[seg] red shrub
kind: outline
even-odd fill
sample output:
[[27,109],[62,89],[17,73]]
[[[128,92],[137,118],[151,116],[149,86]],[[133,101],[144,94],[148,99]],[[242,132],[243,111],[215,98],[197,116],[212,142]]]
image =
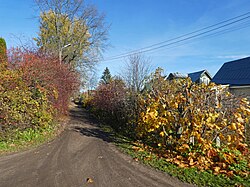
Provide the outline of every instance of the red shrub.
[[75,71],[71,69],[68,65],[59,63],[58,58],[56,58],[34,50],[22,50],[18,48],[9,51],[9,60],[11,67],[15,69],[21,69],[23,73],[23,78],[26,83],[32,88],[36,87],[38,85],[49,91],[47,96],[52,105],[57,109],[59,113],[66,113],[68,108],[68,104],[69,100],[72,95],[79,87],[79,74]]

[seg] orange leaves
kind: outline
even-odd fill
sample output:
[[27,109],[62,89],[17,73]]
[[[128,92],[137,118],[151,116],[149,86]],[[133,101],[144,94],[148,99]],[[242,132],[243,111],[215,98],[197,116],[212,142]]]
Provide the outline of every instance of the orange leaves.
[[185,152],[190,149],[189,145],[187,144],[183,144],[183,145],[179,147],[179,151],[181,152]]
[[193,158],[189,157],[188,159],[189,163],[188,162],[189,166],[193,166],[197,164],[196,160],[195,162]]
[[211,158],[217,156],[218,155],[216,151],[213,149],[211,149],[207,151],[207,157]]
[[237,145],[237,149],[244,155],[245,155],[249,154],[249,150],[247,144],[240,143]]

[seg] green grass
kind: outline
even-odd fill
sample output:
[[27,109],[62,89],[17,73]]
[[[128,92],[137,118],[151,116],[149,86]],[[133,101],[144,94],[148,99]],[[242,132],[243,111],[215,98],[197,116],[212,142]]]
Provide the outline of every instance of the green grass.
[[12,152],[15,152],[28,149],[34,147],[38,146],[45,142],[49,141],[55,137],[58,127],[58,125],[53,125],[55,126],[51,126],[41,129],[27,129],[23,131],[16,130],[16,131],[12,133],[12,135],[7,138],[0,140],[0,154],[4,154]]
[[202,171],[204,172],[199,171],[195,168],[181,168],[175,165],[168,162],[163,158],[159,158],[156,154],[144,150],[136,151],[132,148],[134,145],[133,141],[117,133],[110,127],[106,125],[101,125],[101,127],[105,132],[109,133],[114,143],[125,153],[129,155],[133,158],[144,164],[148,165],[154,168],[162,171],[167,173],[172,176],[175,177],[184,182],[195,184],[198,186],[220,187],[239,186],[243,186],[250,187],[250,176],[248,179],[244,179],[238,176],[236,176],[230,179],[225,177],[221,175],[215,175],[210,171]]

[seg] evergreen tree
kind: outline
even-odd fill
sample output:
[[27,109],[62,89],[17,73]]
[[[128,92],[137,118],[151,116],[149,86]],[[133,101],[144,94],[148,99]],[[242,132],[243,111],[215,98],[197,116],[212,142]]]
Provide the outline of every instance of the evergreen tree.
[[103,84],[109,84],[111,82],[112,78],[111,74],[108,68],[106,67],[101,78],[101,79],[100,83]]
[[5,40],[2,38],[0,38],[0,62],[3,62],[7,60],[7,48]]

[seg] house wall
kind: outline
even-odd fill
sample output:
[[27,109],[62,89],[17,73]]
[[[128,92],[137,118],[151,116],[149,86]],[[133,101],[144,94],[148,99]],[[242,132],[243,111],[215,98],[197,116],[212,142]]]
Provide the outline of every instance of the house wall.
[[248,86],[231,86],[229,90],[231,90],[229,91],[237,96],[242,96],[247,97],[250,101],[250,85]]
[[206,85],[209,84],[210,80],[210,78],[205,74],[201,76],[200,79],[200,83],[205,83]]

